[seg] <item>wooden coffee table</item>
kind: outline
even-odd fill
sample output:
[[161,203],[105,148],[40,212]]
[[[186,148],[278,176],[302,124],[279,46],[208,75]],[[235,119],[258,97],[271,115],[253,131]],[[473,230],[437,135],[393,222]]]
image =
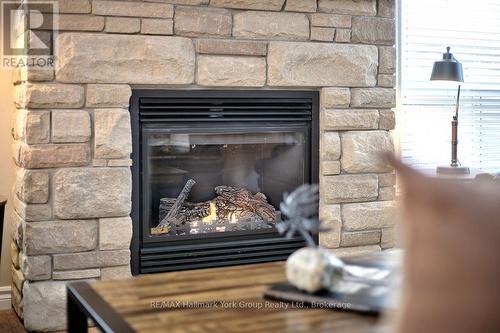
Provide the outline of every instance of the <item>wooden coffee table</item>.
[[285,280],[284,269],[284,262],[270,263],[195,270],[147,275],[123,280],[99,281],[90,284],[86,282],[77,282],[68,284],[68,333],[87,332],[87,318],[91,318],[102,331],[122,333],[135,332],[191,332],[195,333],[220,332],[253,332],[257,333],[272,332],[361,332],[375,324],[377,317],[349,312],[324,309],[300,308],[290,308],[290,304],[267,300],[262,297],[264,291],[271,285]]

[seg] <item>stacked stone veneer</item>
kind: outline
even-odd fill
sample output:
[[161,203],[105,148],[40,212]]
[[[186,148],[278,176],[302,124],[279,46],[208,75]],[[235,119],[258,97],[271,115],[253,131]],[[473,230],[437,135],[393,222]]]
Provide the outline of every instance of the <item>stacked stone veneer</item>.
[[105,279],[129,276],[131,225],[129,216],[131,204],[131,133],[128,109],[131,87],[176,89],[185,88],[309,89],[321,92],[320,131],[321,216],[330,230],[319,235],[321,244],[339,253],[377,250],[392,246],[394,215],[394,176],[390,168],[376,157],[379,150],[393,150],[390,132],[394,127],[394,113],[390,110],[395,104],[394,80],[395,62],[394,35],[394,0],[161,0],[157,2],[85,0],[60,0],[59,32],[43,31],[46,41],[53,39],[56,58],[55,70],[19,69],[14,78],[18,109],[13,120],[13,153],[17,169],[14,197],[15,206],[12,249],[13,305],[29,330],[61,329],[65,324],[65,282],[78,279]]

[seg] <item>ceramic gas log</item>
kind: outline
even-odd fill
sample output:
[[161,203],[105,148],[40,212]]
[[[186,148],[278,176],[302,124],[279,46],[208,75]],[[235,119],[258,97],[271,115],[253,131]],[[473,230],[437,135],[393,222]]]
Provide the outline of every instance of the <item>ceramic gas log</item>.
[[230,231],[251,230],[271,227],[277,221],[279,214],[272,205],[268,203],[265,195],[259,192],[255,194],[245,189],[232,187],[223,185],[215,187],[214,191],[216,195],[212,200],[196,203],[185,201],[196,181],[190,178],[177,198],[164,198],[160,199],[159,216],[160,221],[157,227],[151,229],[151,234],[162,234],[179,235]]

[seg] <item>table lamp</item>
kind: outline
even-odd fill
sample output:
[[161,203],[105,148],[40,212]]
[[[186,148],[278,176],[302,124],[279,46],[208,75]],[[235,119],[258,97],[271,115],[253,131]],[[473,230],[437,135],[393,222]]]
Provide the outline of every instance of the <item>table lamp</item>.
[[460,82],[463,82],[463,71],[461,63],[455,59],[452,53],[451,54],[449,45],[445,54],[444,52],[442,60],[434,62],[430,81],[444,81],[459,82],[455,110],[451,124],[452,128],[451,153],[451,162],[449,166],[437,166],[437,174],[469,174],[470,172],[469,167],[461,166],[457,158],[458,136],[458,116],[459,112],[460,90],[461,89]]

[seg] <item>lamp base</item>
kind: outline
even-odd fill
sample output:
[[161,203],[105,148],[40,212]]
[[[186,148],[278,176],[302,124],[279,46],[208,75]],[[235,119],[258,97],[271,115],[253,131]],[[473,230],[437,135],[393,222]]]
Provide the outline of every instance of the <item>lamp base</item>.
[[469,167],[463,166],[438,166],[436,170],[437,174],[457,175],[459,175],[470,174],[470,170]]

